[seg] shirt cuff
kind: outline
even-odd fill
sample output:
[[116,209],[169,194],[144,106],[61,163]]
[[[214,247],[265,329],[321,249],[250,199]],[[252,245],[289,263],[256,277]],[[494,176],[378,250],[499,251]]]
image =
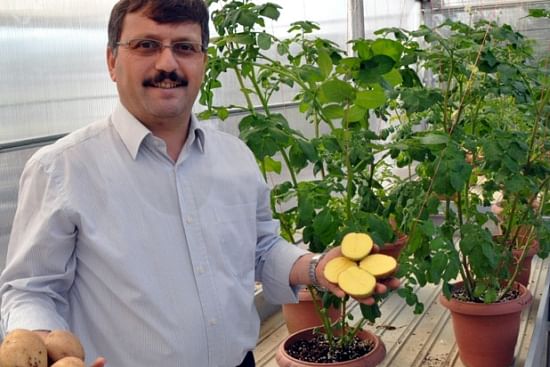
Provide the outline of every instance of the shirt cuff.
[[64,319],[55,313],[52,313],[49,309],[34,305],[29,304],[25,305],[19,305],[17,308],[17,312],[10,312],[2,315],[2,333],[4,337],[8,332],[15,329],[40,330],[45,330],[68,329],[68,325]]
[[299,286],[291,286],[289,280],[291,269],[298,258],[308,253],[308,251],[297,246],[281,241],[271,249],[270,253],[263,267],[262,277],[261,281],[264,294],[267,301],[273,304],[298,303],[298,298],[297,293],[303,287]]

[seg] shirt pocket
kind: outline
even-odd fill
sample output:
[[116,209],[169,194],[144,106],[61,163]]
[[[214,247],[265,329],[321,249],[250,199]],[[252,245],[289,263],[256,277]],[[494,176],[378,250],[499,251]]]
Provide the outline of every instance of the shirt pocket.
[[216,231],[220,248],[219,254],[222,258],[225,265],[232,274],[244,280],[253,282],[254,277],[256,238],[256,203],[246,203],[233,205],[219,204],[215,206],[215,215]]

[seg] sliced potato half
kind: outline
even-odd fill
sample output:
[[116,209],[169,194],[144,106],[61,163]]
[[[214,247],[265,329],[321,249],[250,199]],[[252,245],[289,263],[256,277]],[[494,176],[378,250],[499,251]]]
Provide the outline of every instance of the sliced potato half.
[[338,284],[338,277],[341,272],[351,267],[358,267],[358,264],[354,261],[347,258],[343,256],[339,256],[332,259],[327,263],[324,269],[324,275],[327,280],[333,283]]
[[388,276],[395,272],[397,268],[397,261],[393,257],[383,254],[373,254],[366,257],[360,261],[359,266],[377,278],[383,278]]
[[370,253],[373,247],[373,242],[370,236],[365,233],[360,233],[352,232],[345,235],[342,241],[341,246],[341,251],[344,256],[352,260],[358,261],[362,259]]
[[346,293],[355,297],[366,297],[371,295],[374,291],[376,284],[376,278],[366,271],[358,267],[349,267],[349,268],[341,272],[338,278],[338,286]]

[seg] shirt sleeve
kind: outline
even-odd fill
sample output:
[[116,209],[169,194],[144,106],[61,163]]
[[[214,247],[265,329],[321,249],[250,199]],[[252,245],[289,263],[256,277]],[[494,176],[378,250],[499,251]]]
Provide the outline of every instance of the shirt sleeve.
[[256,261],[255,274],[256,280],[262,283],[262,288],[267,301],[273,304],[294,303],[298,302],[297,293],[300,287],[292,287],[289,280],[292,267],[298,258],[309,252],[301,248],[284,240],[279,234],[280,225],[278,221],[273,219],[270,204],[270,190],[259,170],[253,155],[249,150],[249,155],[257,173],[257,189],[258,194],[256,218],[257,243],[256,250]]
[[6,266],[0,277],[1,315],[1,324],[3,333],[16,328],[53,330],[51,329],[67,329],[68,325],[62,315],[68,308],[66,297],[68,290],[73,283],[76,262],[74,258],[76,227],[69,218],[63,204],[63,195],[60,191],[60,186],[51,171],[46,169],[35,159],[31,158],[25,167],[20,181],[17,211],[15,215],[6,260]]

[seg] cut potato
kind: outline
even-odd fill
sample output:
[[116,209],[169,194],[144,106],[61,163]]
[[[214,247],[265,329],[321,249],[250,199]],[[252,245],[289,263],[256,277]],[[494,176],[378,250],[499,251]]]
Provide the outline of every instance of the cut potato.
[[371,238],[368,234],[351,232],[345,235],[342,241],[341,246],[341,250],[343,255],[348,258],[352,260],[358,261],[362,259],[370,253],[373,247],[373,242]]
[[366,297],[371,295],[374,291],[376,285],[376,281],[375,277],[366,271],[356,266],[355,267],[351,267],[341,272],[338,278],[338,285],[343,291],[351,296],[358,297]]
[[330,282],[334,283],[338,283],[338,277],[341,272],[351,267],[357,267],[358,265],[356,262],[345,257],[341,256],[340,257],[336,257],[330,260],[326,265],[324,269],[324,275],[326,279]]
[[47,350],[42,338],[32,331],[24,329],[15,329],[7,334],[0,348],[0,367],[47,367],[48,363]]
[[83,361],[77,357],[69,356],[70,357],[65,357],[52,364],[51,367],[86,367]]
[[65,357],[71,356],[84,360],[85,356],[84,349],[76,335],[67,330],[53,330],[46,336],[45,341],[46,346],[49,359],[53,362],[55,362]]
[[392,257],[387,255],[381,254],[374,254],[366,257],[359,263],[359,267],[363,269],[371,274],[377,278],[383,278],[388,276],[394,273],[397,268],[397,261]]

